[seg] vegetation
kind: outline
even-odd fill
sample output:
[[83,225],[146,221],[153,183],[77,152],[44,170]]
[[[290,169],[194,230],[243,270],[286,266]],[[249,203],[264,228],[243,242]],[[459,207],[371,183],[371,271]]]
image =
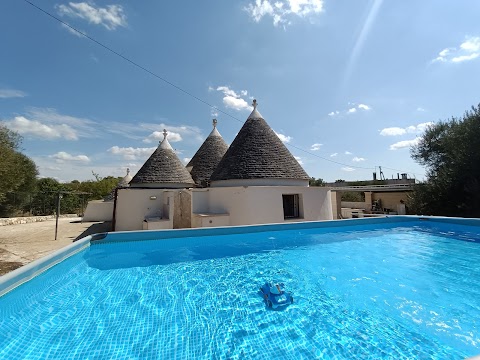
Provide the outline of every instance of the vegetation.
[[67,183],[60,183],[52,178],[37,179],[38,172],[35,163],[29,158],[20,152],[22,137],[13,131],[0,124],[0,217],[5,217],[27,215],[50,215],[55,213],[58,193],[62,193],[60,212],[81,214],[89,200],[102,199],[110,194],[122,177],[109,176],[104,178],[92,172],[95,179],[81,182],[77,180]]
[[32,191],[35,187],[36,177],[38,173],[35,163],[29,158],[19,151],[22,140],[21,136],[0,124],[0,215],[11,213],[17,207],[22,207],[26,200],[25,196],[14,195],[18,192],[24,193]]
[[419,214],[471,217],[480,217],[480,105],[466,112],[462,118],[453,118],[447,121],[440,122],[428,128],[417,145],[411,149],[412,158],[427,168],[427,181],[416,186],[407,204],[412,212]]
[[341,201],[352,202],[364,202],[365,200],[365,195],[363,191],[361,192],[349,191],[345,191],[341,193]]
[[313,177],[311,177],[309,181],[309,186],[317,186],[322,187],[326,184],[324,180],[320,178],[316,179]]

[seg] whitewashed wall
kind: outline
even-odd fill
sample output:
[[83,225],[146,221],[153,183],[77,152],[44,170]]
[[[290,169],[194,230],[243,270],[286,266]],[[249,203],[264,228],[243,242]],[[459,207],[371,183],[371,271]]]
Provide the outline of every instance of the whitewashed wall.
[[113,208],[114,204],[113,201],[94,200],[88,202],[82,221],[86,222],[105,221],[111,221],[113,214]]
[[173,192],[176,190],[156,189],[138,189],[131,188],[127,189],[118,189],[115,225],[115,231],[139,230],[143,230],[143,221],[147,218],[153,217],[168,218],[172,221],[171,229],[173,226],[173,220],[169,213],[169,209],[170,203],[173,207]]
[[223,187],[204,189],[198,189],[192,190],[192,213],[216,213],[223,214],[228,213],[230,216],[230,225],[241,225],[285,222],[283,212],[283,205],[282,194],[299,194],[301,199],[300,218],[286,221],[304,221],[327,220],[333,219],[331,197],[330,190],[318,187],[274,186],[267,187],[257,186],[252,187]]
[[[329,220],[333,219],[331,196],[330,190],[319,187],[291,186],[244,186],[240,187],[223,187],[203,189],[178,189],[173,190],[161,189],[120,189],[118,192],[115,230],[119,231],[126,230],[142,230],[144,218],[153,217],[169,218],[172,222],[176,219],[191,216],[189,220],[193,227],[207,226],[243,225],[303,221]],[[282,194],[299,194],[300,200],[300,218],[284,220]],[[181,207],[181,203],[178,199],[180,192],[187,192],[191,194],[191,207]],[[208,216],[197,216],[199,213]],[[179,211],[186,212],[178,215]],[[222,214],[216,218],[215,214]],[[181,227],[188,227],[184,223]],[[156,199],[150,200],[153,195]]]

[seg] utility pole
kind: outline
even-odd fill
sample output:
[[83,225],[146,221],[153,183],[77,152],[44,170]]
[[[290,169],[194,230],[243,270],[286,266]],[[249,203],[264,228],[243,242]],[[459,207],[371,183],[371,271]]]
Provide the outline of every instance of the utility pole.
[[63,197],[63,195],[59,192],[57,195],[57,204],[56,219],[55,236],[55,240],[57,240],[58,224],[60,212],[60,208],[61,200]]

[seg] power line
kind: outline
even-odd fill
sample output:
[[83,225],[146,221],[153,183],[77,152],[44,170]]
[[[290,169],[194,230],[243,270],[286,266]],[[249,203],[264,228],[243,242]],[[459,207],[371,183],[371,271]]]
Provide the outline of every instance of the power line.
[[[28,0],[23,1],[40,11],[51,18],[59,22],[79,34],[110,52],[118,56],[132,65],[142,70],[160,80],[198,101],[223,114],[234,120],[235,120],[243,124],[245,122],[224,111],[204,100],[175,84],[125,56],[83,32],[79,30],[47,11]],[[329,162],[345,166],[352,168],[372,170],[372,167],[364,167],[343,163],[330,159],[321,156],[291,144],[285,144],[288,146],[296,149],[310,155]]]
[[178,86],[159,75],[130,59],[125,56],[102,43],[83,32],[70,25],[54,15],[36,5],[28,0],[24,0],[24,1],[37,9],[52,18],[66,26],[79,34],[100,46],[114,54],[120,57],[124,60],[155,77],[180,91],[202,103],[232,118],[233,119],[243,123],[240,119],[235,118],[235,117],[200,98]]

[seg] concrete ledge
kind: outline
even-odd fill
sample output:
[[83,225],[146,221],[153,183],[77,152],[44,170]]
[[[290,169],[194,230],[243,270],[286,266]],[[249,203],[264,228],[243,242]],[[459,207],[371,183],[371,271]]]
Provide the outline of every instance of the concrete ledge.
[[135,241],[169,239],[187,237],[199,237],[220,235],[254,233],[261,232],[302,229],[323,228],[334,228],[361,225],[372,224],[397,223],[415,221],[419,217],[387,216],[386,217],[336,220],[320,221],[306,221],[302,222],[270,224],[214,227],[206,228],[172,229],[160,230],[131,231],[109,232],[106,237],[93,243],[93,245],[119,241]]

